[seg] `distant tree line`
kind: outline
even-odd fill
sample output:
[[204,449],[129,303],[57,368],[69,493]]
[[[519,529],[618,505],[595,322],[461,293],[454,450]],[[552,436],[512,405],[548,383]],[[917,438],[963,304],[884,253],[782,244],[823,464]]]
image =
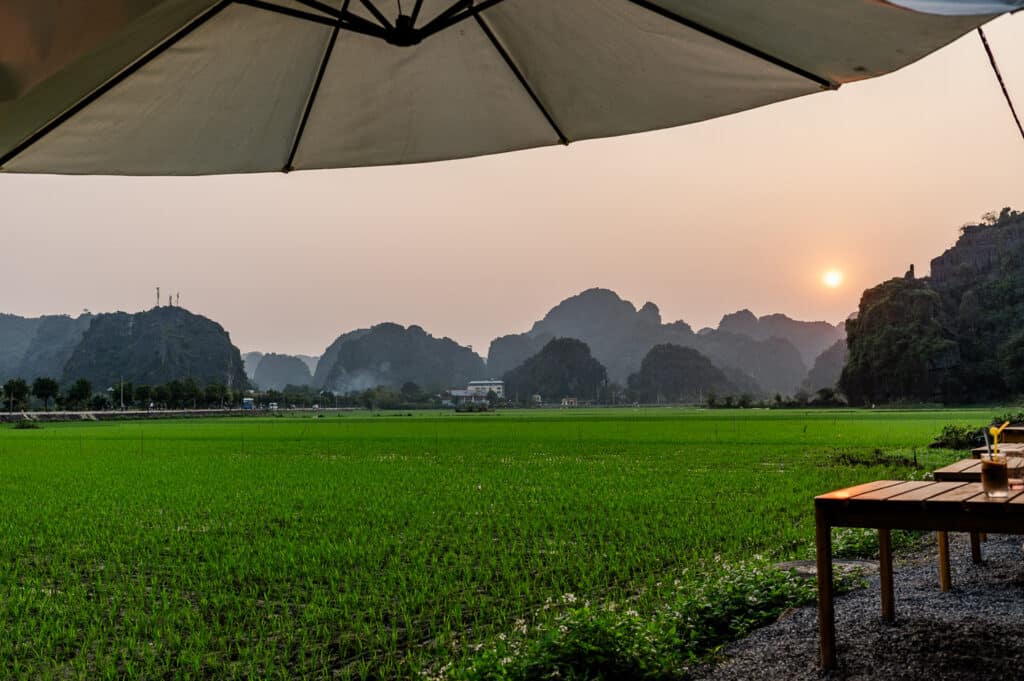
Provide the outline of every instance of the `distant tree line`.
[[38,377],[30,384],[22,378],[9,379],[2,385],[2,405],[8,411],[18,411],[31,409],[38,405],[44,410],[55,408],[63,410],[86,410],[99,411],[115,408],[136,409],[161,408],[172,409],[195,408],[224,408],[240,405],[243,396],[241,392],[231,390],[221,384],[198,385],[192,378],[177,380],[158,386],[136,385],[129,382],[117,383],[104,389],[96,389],[87,379],[78,379],[62,390],[58,380],[48,377]]
[[833,408],[849,406],[848,402],[839,392],[831,388],[822,388],[812,393],[802,390],[791,396],[783,396],[777,393],[770,399],[756,399],[745,392],[737,396],[727,395],[721,397],[714,393],[709,394],[706,399],[705,404],[708,408],[755,408],[776,409]]
[[405,410],[441,407],[441,399],[438,394],[426,391],[416,382],[405,382],[399,389],[381,385],[363,390],[344,393],[316,389],[310,386],[287,385],[281,390],[256,391],[251,393],[257,405],[264,407],[271,403],[275,403],[282,407],[293,407],[306,408],[317,406],[324,408],[362,408],[372,410]]

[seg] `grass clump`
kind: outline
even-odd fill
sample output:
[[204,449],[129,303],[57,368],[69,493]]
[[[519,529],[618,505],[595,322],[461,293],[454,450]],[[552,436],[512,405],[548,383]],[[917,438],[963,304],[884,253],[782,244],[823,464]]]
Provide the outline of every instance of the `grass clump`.
[[947,424],[929,446],[933,448],[939,448],[959,450],[971,449],[985,444],[984,437],[981,429],[977,426],[954,424]]
[[830,465],[834,465],[850,467],[886,467],[896,469],[920,470],[924,467],[918,462],[916,451],[910,456],[895,454],[889,454],[877,448],[870,452],[840,452],[832,456],[829,461]]
[[[654,600],[662,604],[646,612],[612,602],[596,605],[584,601],[581,605],[573,594],[564,594],[560,602],[544,605],[557,613],[532,627],[520,619],[512,631],[482,645],[462,665],[450,665],[424,676],[435,681],[532,681],[542,679],[565,679],[573,681],[592,681],[618,679],[647,679],[665,681],[686,678],[688,668],[716,653],[724,645],[776,620],[784,611],[816,600],[815,582],[778,569],[759,557],[753,560],[704,566],[696,573],[688,572],[663,588]],[[848,590],[860,581],[855,575],[838,576],[840,590]]]
[[17,421],[13,426],[13,429],[18,430],[38,430],[42,428],[42,426],[36,422],[27,420]]

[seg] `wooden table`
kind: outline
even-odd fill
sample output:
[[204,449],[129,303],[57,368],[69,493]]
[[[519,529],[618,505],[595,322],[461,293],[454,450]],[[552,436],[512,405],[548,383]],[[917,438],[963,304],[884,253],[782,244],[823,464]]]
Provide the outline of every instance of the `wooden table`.
[[[966,458],[955,463],[935,470],[933,474],[936,481],[947,481],[980,482],[981,478],[981,462],[979,458]],[[1024,457],[1011,454],[1007,451],[1007,464],[1009,478],[1020,478],[1024,469]]]
[[[1024,442],[1000,442],[999,447],[1000,452],[1009,456],[1019,456],[1024,455]],[[982,454],[986,453],[990,449],[986,446],[982,446],[971,449],[972,456],[976,459],[980,458]]]
[[[981,461],[977,458],[967,458],[934,471],[933,476],[936,481],[951,482],[981,482]],[[951,580],[949,563],[948,536],[946,532],[938,532],[940,589],[945,592],[951,588]],[[1007,455],[1008,474],[1010,478],[1020,478],[1024,473],[1024,457]],[[970,532],[970,540],[972,559],[976,564],[982,562],[981,547],[981,537],[979,532]]]
[[857,527],[878,529],[880,559],[881,613],[883,621],[892,622],[895,618],[891,539],[891,529],[982,532],[1005,534],[1024,534],[1024,490],[1011,491],[1007,498],[990,499],[983,492],[980,483],[966,482],[912,481],[880,480],[815,497],[816,538],[820,649],[822,667],[832,669],[836,666],[831,527]]
[[1003,443],[1010,444],[1024,443],[1024,425],[1017,424],[1006,427],[1000,437],[1000,448]]

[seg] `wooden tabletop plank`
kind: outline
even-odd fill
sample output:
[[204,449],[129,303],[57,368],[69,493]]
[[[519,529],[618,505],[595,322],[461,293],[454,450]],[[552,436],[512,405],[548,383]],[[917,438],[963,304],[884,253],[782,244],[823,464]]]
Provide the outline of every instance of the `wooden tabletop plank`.
[[986,494],[981,494],[968,500],[968,505],[985,504],[1008,504],[1011,500],[1020,496],[1024,491],[1014,490],[1015,491],[1010,491],[1007,497],[990,497]]
[[[1024,443],[1002,443],[998,446],[1000,451],[1005,454],[1024,454]],[[988,447],[984,446],[980,446],[972,449],[971,451],[974,458],[977,458],[988,451]]]
[[961,460],[954,463],[938,469],[933,473],[937,474],[944,473],[944,474],[959,473],[966,471],[973,468],[977,468],[980,472],[980,460],[978,459],[971,458]]
[[[933,475],[936,480],[949,481],[980,481],[981,471],[981,461],[976,459],[964,459],[947,466],[934,470]],[[1024,457],[1014,456],[1007,456],[1008,477],[1024,477]]]
[[973,482],[964,484],[957,488],[932,497],[927,502],[928,504],[937,503],[960,503],[983,493],[983,489],[980,482]]
[[815,500],[818,527],[856,527],[958,532],[963,531],[1024,535],[1024,489],[1014,489],[1004,498],[989,498],[983,491],[981,483],[970,483],[915,481],[878,481],[849,489],[836,491]]
[[903,481],[893,480],[878,480],[852,487],[833,491],[815,498],[817,499],[840,500],[846,500],[863,493],[878,489],[902,484]]
[[930,481],[906,481],[897,485],[880,488],[856,495],[854,499],[858,501],[876,501],[887,500],[891,498],[917,489],[921,487],[925,487],[933,485],[944,484]]
[[915,488],[901,494],[895,495],[887,499],[890,501],[924,501],[936,496],[953,491],[970,483],[960,481],[951,481],[947,482],[936,482]]

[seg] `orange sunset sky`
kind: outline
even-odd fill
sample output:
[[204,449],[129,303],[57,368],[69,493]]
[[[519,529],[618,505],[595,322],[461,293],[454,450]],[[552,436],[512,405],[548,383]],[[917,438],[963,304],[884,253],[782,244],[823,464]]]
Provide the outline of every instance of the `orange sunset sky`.
[[[671,130],[483,158],[413,166],[268,175],[168,179],[1,176],[0,312],[28,315],[146,309],[154,304],[154,286],[181,294],[181,305],[219,321],[242,350],[319,354],[341,332],[383,321],[414,323],[485,353],[492,337],[525,330],[559,300],[592,286],[610,287],[638,306],[651,299],[667,321],[683,318],[696,329],[744,306],[759,315],[780,311],[798,319],[840,321],[856,308],[861,290],[916,265],[918,274],[927,274],[929,260],[954,243],[960,225],[1007,204],[1024,210],[1024,147],[975,33],[922,61],[886,77],[696,125]],[[1024,13],[999,19],[985,28],[1019,109],[1024,110]],[[824,287],[821,275],[832,268],[846,275],[838,288]]]

